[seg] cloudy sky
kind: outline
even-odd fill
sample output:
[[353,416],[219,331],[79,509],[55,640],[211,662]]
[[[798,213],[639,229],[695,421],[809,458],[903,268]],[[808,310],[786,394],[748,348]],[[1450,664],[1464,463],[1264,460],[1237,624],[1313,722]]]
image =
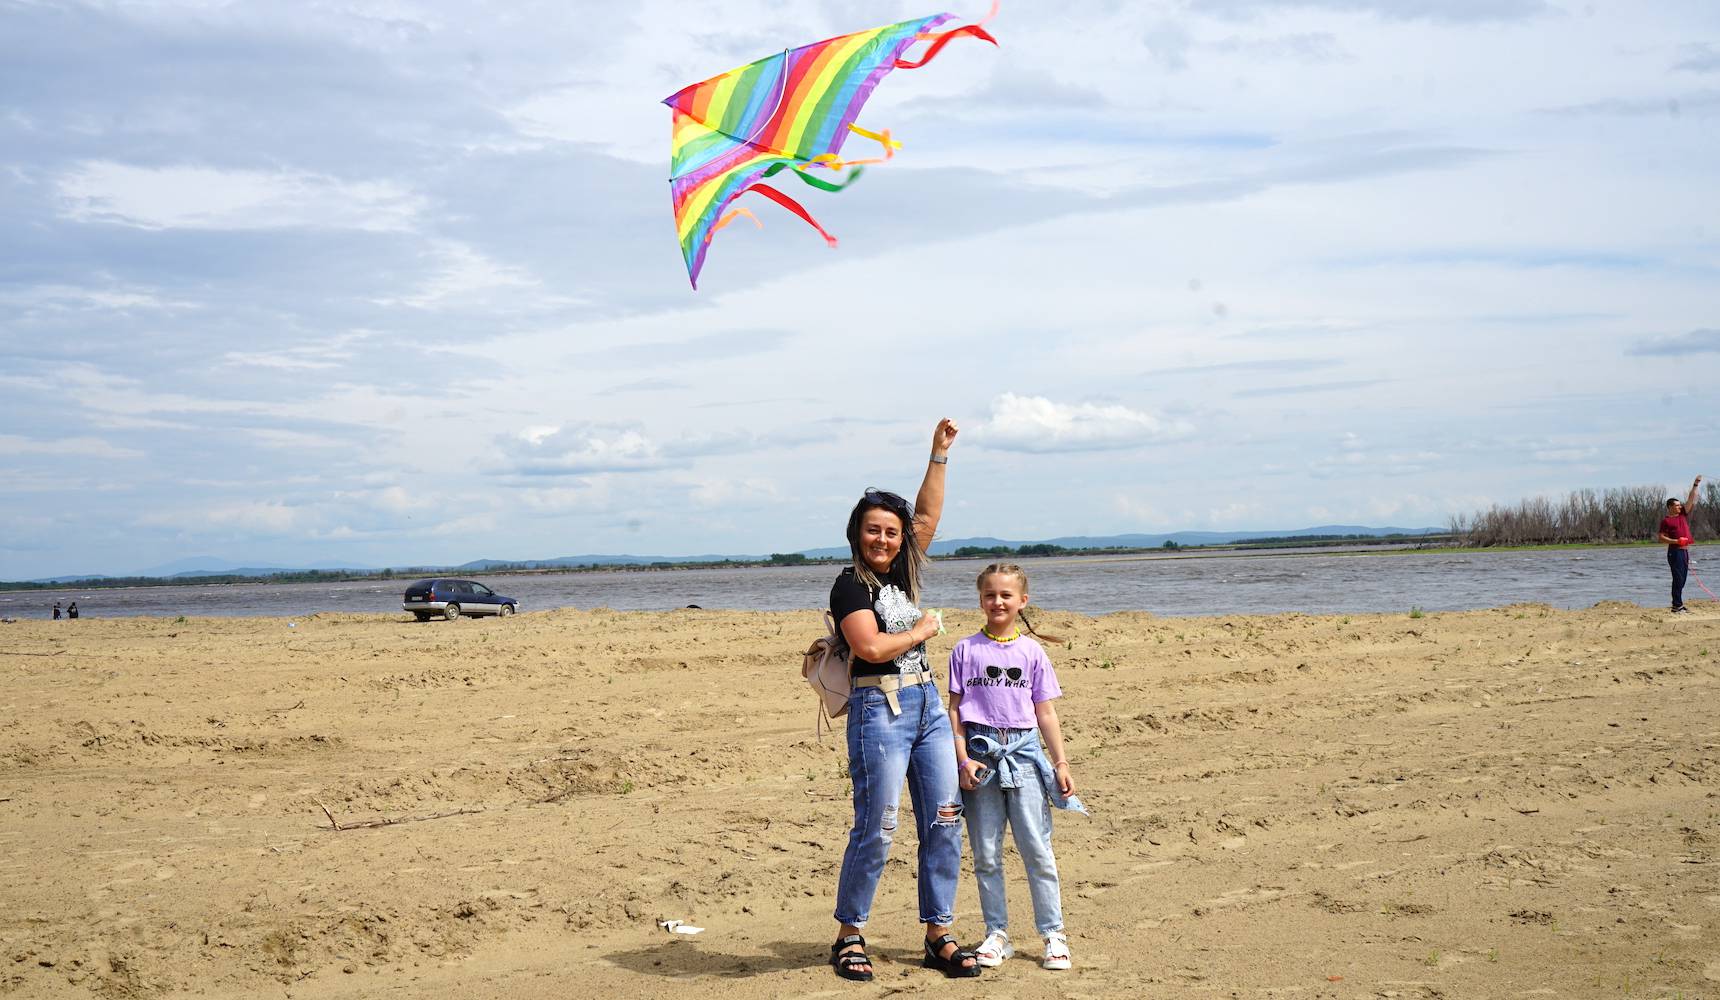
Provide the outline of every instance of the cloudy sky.
[[932,12],[909,1],[731,0],[490,4],[452,0],[0,0],[0,579],[134,570],[201,555],[254,564],[420,564],[587,553],[760,553],[838,544],[847,507],[866,485],[912,491],[937,417],[960,421],[944,535],[1021,538],[1185,529],[1278,529],[1329,523],[1443,525],[1450,514],[1542,493],[1720,475],[1720,6],[1709,0],[1184,0],[1006,4],[990,26],[1002,47],[958,40],[928,67],[887,77],[859,121],[903,140],[902,155],[838,195],[793,189],[842,243],[836,251],[768,201],[715,239],[696,294],[687,287],[666,185],[670,92],[788,46]]

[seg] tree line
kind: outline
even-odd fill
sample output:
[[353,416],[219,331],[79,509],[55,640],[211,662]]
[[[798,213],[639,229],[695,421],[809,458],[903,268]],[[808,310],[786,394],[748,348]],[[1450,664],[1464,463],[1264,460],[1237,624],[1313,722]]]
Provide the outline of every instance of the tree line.
[[1077,550],[1049,543],[1035,543],[1014,547],[1005,545],[993,546],[959,546],[950,555],[956,558],[1002,557],[1017,556],[1046,556],[1077,552],[1085,552],[1091,550]]
[[[1684,499],[1689,488],[1669,494],[1665,486],[1634,486],[1602,490],[1584,489],[1573,491],[1561,500],[1542,497],[1523,499],[1513,506],[1494,506],[1470,515],[1453,515],[1448,523],[1455,544],[1472,547],[1653,541],[1666,511],[1666,498]],[[1704,541],[1720,537],[1720,484],[1706,483],[1689,517],[1693,538]]]

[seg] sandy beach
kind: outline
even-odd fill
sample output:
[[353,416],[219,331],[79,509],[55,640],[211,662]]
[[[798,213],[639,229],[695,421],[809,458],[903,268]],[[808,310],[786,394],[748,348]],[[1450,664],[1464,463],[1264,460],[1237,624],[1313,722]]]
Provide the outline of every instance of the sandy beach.
[[[975,982],[949,982],[918,966],[911,831],[900,836],[868,929],[880,977],[864,987],[838,981],[824,963],[837,868],[850,816],[841,735],[814,736],[812,698],[798,678],[799,653],[823,628],[816,613],[550,611],[500,619],[413,623],[403,615],[36,621],[0,625],[0,993],[25,997],[524,997],[783,996],[1234,997],[1720,997],[1720,720],[1720,607],[1704,602],[1683,618],[1625,603],[1566,613],[1534,604],[1467,613],[1199,618],[1045,613],[1035,624],[1070,641],[1050,649],[1067,691],[1060,708],[1088,818],[1059,816],[1056,839],[1076,969],[1056,975],[1038,968],[1024,881],[1011,853],[1011,903],[1021,955]],[[972,879],[962,881],[958,929],[971,941],[982,933]],[[948,613],[953,633],[933,644],[934,662],[981,619],[970,609]],[[706,929],[699,936],[667,935],[656,921],[675,917]]]

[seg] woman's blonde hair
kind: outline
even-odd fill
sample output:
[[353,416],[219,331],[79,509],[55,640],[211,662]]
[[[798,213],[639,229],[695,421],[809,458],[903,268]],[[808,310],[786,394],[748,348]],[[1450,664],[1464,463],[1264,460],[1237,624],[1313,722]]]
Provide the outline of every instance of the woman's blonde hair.
[[[1015,576],[1020,582],[1020,589],[1025,596],[1030,593],[1027,573],[1020,565],[1012,563],[992,563],[981,571],[976,580],[976,589],[983,589],[985,581],[988,577],[996,575]],[[1062,638],[1037,632],[1023,612],[1017,616],[1025,632],[1044,642],[1058,643],[1065,642]]]

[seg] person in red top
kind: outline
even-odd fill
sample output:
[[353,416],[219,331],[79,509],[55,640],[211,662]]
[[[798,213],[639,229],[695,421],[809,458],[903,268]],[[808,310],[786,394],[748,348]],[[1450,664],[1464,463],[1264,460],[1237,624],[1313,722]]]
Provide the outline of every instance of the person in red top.
[[1670,498],[1666,501],[1668,513],[1659,525],[1659,541],[1667,545],[1667,558],[1672,576],[1671,593],[1672,613],[1687,613],[1682,596],[1689,570],[1689,555],[1688,548],[1692,541],[1691,531],[1688,520],[1688,513],[1695,504],[1702,477],[1698,475],[1695,479],[1686,499],[1682,502],[1675,498]]

